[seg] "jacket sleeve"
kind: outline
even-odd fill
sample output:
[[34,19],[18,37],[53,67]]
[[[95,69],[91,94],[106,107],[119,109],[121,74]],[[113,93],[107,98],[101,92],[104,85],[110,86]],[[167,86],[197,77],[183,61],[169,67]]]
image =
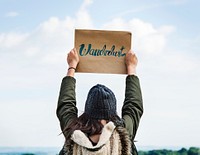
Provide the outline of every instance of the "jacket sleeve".
[[133,75],[128,75],[126,78],[125,98],[124,103],[122,109],[122,117],[124,121],[125,125],[126,128],[129,134],[131,139],[133,140],[136,134],[140,119],[143,113],[143,104],[141,90],[139,80],[137,76]]
[[78,111],[76,106],[75,87],[76,81],[73,77],[67,76],[63,78],[61,85],[60,92],[58,100],[57,108],[56,113],[58,118],[60,122],[61,130],[63,131],[64,128],[75,118],[77,118],[77,115]]

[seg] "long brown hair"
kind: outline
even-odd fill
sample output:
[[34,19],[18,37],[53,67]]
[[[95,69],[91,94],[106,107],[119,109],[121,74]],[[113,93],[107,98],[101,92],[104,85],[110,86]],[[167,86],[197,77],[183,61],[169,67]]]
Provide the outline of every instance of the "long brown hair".
[[[80,130],[88,136],[91,136],[96,134],[100,134],[104,126],[101,124],[100,120],[95,119],[91,118],[88,114],[84,113],[83,114],[79,116],[79,117],[75,119],[63,130],[63,134],[65,135],[66,142],[68,145],[71,141],[71,136],[75,130]],[[116,114],[117,115],[113,115],[109,120],[105,120],[108,122],[111,121],[117,126],[124,126],[124,124],[121,118]]]

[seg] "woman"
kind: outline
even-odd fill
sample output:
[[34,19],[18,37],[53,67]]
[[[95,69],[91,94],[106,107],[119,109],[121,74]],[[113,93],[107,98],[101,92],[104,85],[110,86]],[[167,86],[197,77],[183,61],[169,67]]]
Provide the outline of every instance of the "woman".
[[122,109],[122,119],[117,115],[116,108],[116,99],[114,93],[110,89],[103,85],[98,84],[92,87],[89,92],[86,100],[84,113],[80,116],[77,115],[78,111],[76,105],[75,89],[76,81],[74,77],[75,70],[79,62],[79,58],[76,49],[72,49],[69,53],[67,58],[67,62],[69,66],[67,73],[67,76],[63,78],[60,90],[57,109],[57,115],[59,119],[60,123],[61,129],[65,137],[65,143],[62,150],[61,149],[60,154],[71,155],[71,154],[76,155],[127,155],[131,154],[136,155],[137,151],[134,144],[134,140],[139,123],[141,117],[143,113],[143,109],[142,96],[138,77],[136,75],[137,58],[135,54],[131,51],[127,52],[126,57],[126,62],[127,72],[126,83],[125,98]]

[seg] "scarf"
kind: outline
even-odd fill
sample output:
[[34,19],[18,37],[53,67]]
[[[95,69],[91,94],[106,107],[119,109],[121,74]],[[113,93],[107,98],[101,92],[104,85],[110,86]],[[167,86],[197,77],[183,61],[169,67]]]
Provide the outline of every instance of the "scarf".
[[61,152],[65,155],[130,155],[131,149],[131,145],[130,141],[129,136],[125,128],[121,127],[116,127],[113,122],[110,122],[106,124],[103,129],[98,142],[94,147],[89,139],[82,131],[78,130],[74,131],[74,132],[71,137],[73,144],[70,146],[64,146],[63,148],[63,152]]

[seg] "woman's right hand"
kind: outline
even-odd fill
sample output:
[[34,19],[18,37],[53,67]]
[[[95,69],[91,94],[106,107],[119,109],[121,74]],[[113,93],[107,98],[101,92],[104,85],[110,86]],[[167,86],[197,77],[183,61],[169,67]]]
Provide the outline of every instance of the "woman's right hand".
[[134,52],[130,50],[130,51],[126,53],[126,60],[127,74],[130,75],[134,75],[132,74],[136,75],[136,69],[138,61],[138,60]]
[[68,54],[67,58],[67,62],[69,66],[69,69],[71,67],[76,68],[79,62],[79,57],[77,52],[75,48],[73,48]]
[[67,76],[75,77],[74,76],[75,70],[79,62],[79,57],[77,52],[75,48],[73,48],[68,54],[67,58],[67,62],[69,67],[67,72]]

